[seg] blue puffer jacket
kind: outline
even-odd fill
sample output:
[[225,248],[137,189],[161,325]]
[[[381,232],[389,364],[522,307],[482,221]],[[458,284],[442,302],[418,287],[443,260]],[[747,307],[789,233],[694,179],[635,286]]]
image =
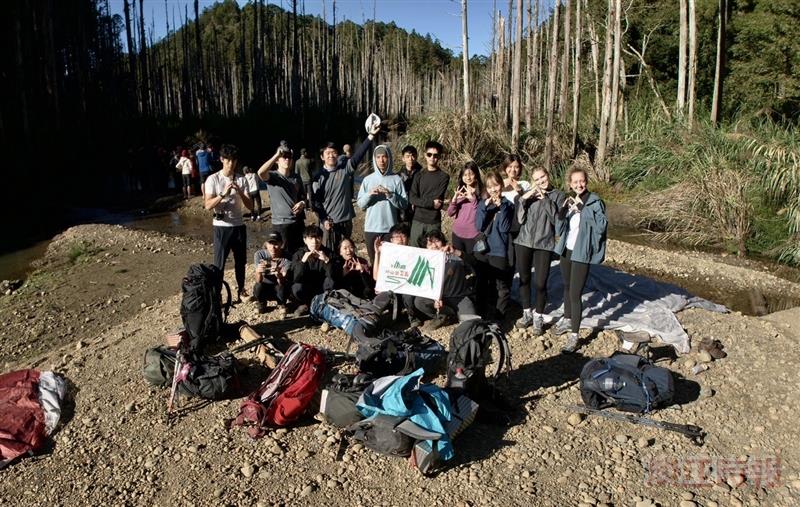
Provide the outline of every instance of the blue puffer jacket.
[[[489,251],[486,255],[498,257],[506,257],[509,243],[509,233],[512,222],[513,204],[503,196],[499,207],[492,203],[487,206],[485,199],[482,199],[479,204],[476,215],[476,228],[481,231],[486,235]],[[491,225],[486,221],[493,220]]]
[[[608,223],[604,203],[597,194],[589,192],[583,208],[580,213],[579,227],[577,239],[571,255],[571,260],[575,262],[594,264],[600,264],[604,261],[606,248],[607,230]],[[570,214],[557,219],[557,233],[560,237],[554,250],[557,255],[564,256],[566,249],[566,242],[569,231]]]

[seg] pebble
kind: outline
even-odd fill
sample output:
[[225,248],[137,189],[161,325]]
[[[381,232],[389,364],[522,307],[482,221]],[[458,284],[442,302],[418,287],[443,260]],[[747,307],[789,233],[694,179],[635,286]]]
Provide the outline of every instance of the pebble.
[[133,412],[135,408],[135,402],[131,401],[132,402],[128,402],[125,406],[125,411],[128,412]]
[[713,359],[710,354],[706,351],[700,351],[698,354],[697,359],[698,357],[698,362],[703,363],[710,363]]
[[679,507],[697,507],[697,505],[694,501],[688,500],[683,500],[679,503]]
[[314,490],[314,486],[312,485],[308,485],[301,491],[300,495],[301,497],[305,497],[312,493]]
[[691,492],[690,492],[686,491],[688,492],[683,492],[681,495],[681,499],[684,500],[693,500],[694,498],[694,494]]
[[736,474],[729,477],[726,482],[733,490],[745,482],[745,478],[742,474]]
[[152,453],[153,455],[157,456],[161,455],[164,451],[164,448],[161,446],[155,446],[157,447],[153,448]]
[[573,427],[579,425],[583,420],[583,415],[578,413],[572,413],[568,418],[567,422]]
[[245,463],[240,469],[240,470],[242,474],[245,478],[250,478],[254,474],[255,470],[252,464],[248,463]]
[[341,486],[341,485],[337,480],[329,479],[326,484],[328,488],[333,489],[335,489]]
[[325,322],[323,322],[321,326],[321,331],[324,333],[328,332],[330,328],[330,327],[329,323]]
[[555,428],[554,427],[545,425],[545,426],[542,427],[542,430],[548,433],[553,433],[555,432]]
[[637,440],[636,445],[639,449],[643,449],[649,446],[651,443],[650,439],[649,439],[645,437],[641,437]]
[[615,441],[618,443],[622,444],[627,443],[629,438],[627,435],[621,434],[617,434],[615,437]]

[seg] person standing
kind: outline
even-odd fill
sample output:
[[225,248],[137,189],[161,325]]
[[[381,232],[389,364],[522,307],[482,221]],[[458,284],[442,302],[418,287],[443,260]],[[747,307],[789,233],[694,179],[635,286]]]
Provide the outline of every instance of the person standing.
[[597,194],[588,191],[588,173],[584,169],[572,166],[565,177],[571,191],[559,209],[557,227],[559,239],[554,251],[561,256],[560,267],[564,285],[564,316],[557,322],[555,332],[560,335],[570,331],[562,352],[573,352],[577,349],[582,312],[582,292],[588,277],[590,265],[603,263],[605,257],[607,230],[608,223],[604,203]]
[[[274,156],[262,164],[257,173],[260,179],[266,182],[269,196],[272,215],[272,230],[279,232],[284,239],[287,255],[292,255],[301,246],[303,230],[305,223],[305,207],[304,188],[300,176],[293,171],[293,152],[284,142],[277,150]],[[277,171],[270,170],[277,161]]]
[[201,190],[204,192],[205,181],[212,172],[211,156],[207,150],[205,144],[201,143],[195,153],[195,158],[197,162],[199,173]]
[[246,229],[243,219],[243,207],[252,210],[253,204],[249,195],[250,189],[245,177],[236,172],[238,165],[238,149],[233,145],[223,145],[220,150],[220,159],[222,163],[222,170],[209,176],[205,184],[204,207],[208,210],[214,210],[213,229],[214,264],[223,270],[229,253],[233,252],[239,302],[249,295],[245,287],[246,249],[247,244]]
[[[406,145],[402,151],[402,159],[404,166],[399,175],[403,181],[406,195],[410,196],[411,187],[414,179],[422,169],[421,165],[417,162],[418,154],[416,147],[412,145]],[[401,212],[400,220],[408,224],[412,223],[414,207],[409,201],[405,209]]]
[[311,188],[313,169],[312,164],[312,160],[308,157],[306,148],[302,148],[300,151],[300,157],[295,162],[295,169],[302,181],[304,189],[304,198],[306,201],[306,207],[309,204],[312,192]]
[[245,166],[243,170],[246,179],[250,190],[248,195],[249,195],[253,202],[253,211],[251,215],[252,221],[259,221],[262,210],[262,203],[259,186],[259,179],[256,173],[252,168]]
[[187,199],[192,196],[192,162],[189,156],[189,151],[185,149],[182,150],[180,158],[176,165],[176,170],[180,172],[182,179],[183,196]]
[[373,172],[362,181],[357,200],[357,205],[366,212],[364,228],[364,239],[367,247],[370,264],[374,263],[375,255],[375,238],[386,234],[399,220],[399,212],[406,208],[408,200],[401,178],[392,172],[392,156],[390,148],[386,145],[380,145],[373,151]]
[[[538,168],[533,173],[534,188],[518,197],[516,207],[516,217],[520,227],[514,246],[516,253],[516,267],[520,278],[519,293],[524,315],[516,322],[516,327],[523,329],[532,326],[534,335],[539,336],[543,333],[543,316],[547,294],[547,281],[549,276],[552,253],[555,247],[555,238],[556,214],[564,199],[564,193],[552,187],[548,172],[543,168]],[[533,267],[535,276],[535,307],[531,303],[531,271]]]
[[459,174],[458,185],[447,209],[447,214],[453,218],[451,247],[461,251],[463,260],[475,268],[474,246],[480,231],[476,227],[476,216],[478,207],[484,192],[479,169],[476,163],[469,160],[464,166]]
[[381,126],[377,123],[368,134],[367,138],[358,148],[352,157],[339,159],[337,147],[331,141],[321,148],[320,157],[324,165],[317,175],[312,185],[312,206],[319,219],[319,223],[323,230],[323,244],[332,251],[337,251],[339,242],[344,238],[352,236],[352,220],[356,215],[352,204],[353,196],[354,173]]
[[501,193],[503,182],[502,177],[495,171],[489,171],[485,178],[485,182],[488,198],[480,200],[476,216],[476,226],[484,235],[487,248],[484,252],[474,252],[477,261],[478,283],[478,296],[483,299],[483,304],[488,312],[493,310],[489,307],[494,302],[494,318],[500,320],[510,311],[510,293],[513,271],[508,263],[509,233],[511,225],[513,210],[513,206]]
[[410,246],[425,248],[427,243],[425,239],[428,233],[434,230],[441,230],[441,211],[449,182],[449,175],[440,169],[439,164],[440,160],[443,155],[443,146],[439,143],[430,139],[425,146],[425,154],[427,166],[426,170],[420,172],[413,180],[409,199],[415,209],[411,227]]

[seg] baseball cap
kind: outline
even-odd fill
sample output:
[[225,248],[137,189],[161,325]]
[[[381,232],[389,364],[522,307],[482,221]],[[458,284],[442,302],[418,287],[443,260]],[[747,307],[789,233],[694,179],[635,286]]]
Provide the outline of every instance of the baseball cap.
[[267,238],[267,242],[272,243],[284,244],[283,243],[283,238],[280,232],[276,231],[273,231],[268,234]]

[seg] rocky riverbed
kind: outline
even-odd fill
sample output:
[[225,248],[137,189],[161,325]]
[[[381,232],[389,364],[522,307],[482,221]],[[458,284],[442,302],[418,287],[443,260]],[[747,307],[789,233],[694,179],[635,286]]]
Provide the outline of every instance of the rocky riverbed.
[[[800,310],[794,309],[760,318],[690,309],[677,315],[692,339],[713,338],[723,341],[729,357],[706,364],[708,369],[694,376],[692,368],[707,358],[696,352],[661,363],[679,375],[679,403],[654,415],[655,419],[700,425],[709,435],[701,448],[679,434],[570,413],[565,406],[581,402],[575,381],[586,358],[610,355],[619,344],[612,331],[584,337],[578,355],[560,354],[560,339],[549,332],[538,338],[514,331],[509,336],[515,367],[502,389],[522,406],[517,422],[509,427],[476,422],[455,440],[457,456],[451,467],[433,478],[423,478],[403,460],[384,457],[352,443],[341,453],[341,432],[310,419],[254,442],[242,430],[226,430],[226,421],[236,415],[240,400],[202,404],[185,401],[183,415],[168,425],[165,416],[167,391],[147,386],[141,376],[142,353],[179,325],[180,281],[189,263],[210,260],[211,246],[199,241],[103,225],[88,225],[71,228],[57,238],[25,284],[0,300],[0,364],[3,372],[31,366],[61,372],[71,384],[63,422],[45,453],[0,470],[0,505],[463,505],[603,505],[632,506],[797,505],[800,501],[800,450],[794,418],[800,407],[796,366],[800,360]],[[723,287],[757,287],[800,298],[800,286],[759,270],[732,265],[710,254],[674,252],[610,241],[609,260],[613,265],[701,279]],[[260,332],[342,351],[347,339],[339,330],[324,332],[312,321],[283,321],[276,312],[260,316],[252,303],[236,306],[230,319],[250,321]],[[712,481],[697,481],[690,471],[704,463],[713,465]],[[252,364],[244,372],[249,386],[255,387],[266,371]],[[453,326],[434,331],[431,335],[446,345]]]

